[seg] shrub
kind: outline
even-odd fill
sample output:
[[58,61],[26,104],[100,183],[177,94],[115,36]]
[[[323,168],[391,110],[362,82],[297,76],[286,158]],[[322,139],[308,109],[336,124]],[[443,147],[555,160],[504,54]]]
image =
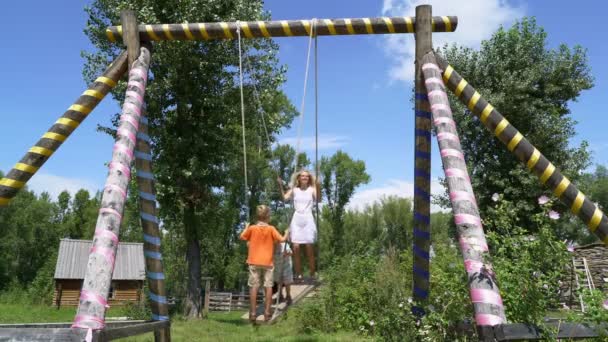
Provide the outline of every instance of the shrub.
[[594,289],[596,290],[583,289],[581,292],[584,305],[585,305],[585,313],[579,313],[571,312],[569,316],[569,321],[599,324],[605,325],[608,320],[608,301],[605,294],[600,290]]
[[30,285],[27,291],[32,304],[44,304],[49,305],[51,304],[55,288],[54,274],[57,260],[57,251],[54,251],[47,261],[45,263],[42,268],[40,268],[36,274],[36,276]]
[[[500,198],[496,203],[492,217],[485,220],[491,231],[487,234],[493,260],[493,265],[499,281],[499,286],[506,310],[508,320],[512,322],[525,323],[541,323],[548,310],[559,306],[559,283],[568,260],[568,254],[565,244],[557,239],[553,228],[559,215],[551,214],[555,219],[550,218],[551,201],[542,204],[537,213],[533,215],[531,221],[536,225],[527,229],[518,226],[519,219],[512,217],[513,203]],[[534,235],[526,233],[530,231],[537,231]]]
[[305,332],[347,330],[354,331],[386,341],[419,340],[435,341],[448,339],[457,340],[452,328],[454,323],[471,316],[471,308],[466,289],[466,278],[456,250],[446,246],[439,246],[433,259],[432,292],[435,297],[425,308],[428,313],[420,322],[412,315],[411,280],[412,259],[409,252],[400,255],[390,248],[384,256],[377,256],[372,250],[359,250],[341,258],[324,273],[324,286],[316,298],[294,309],[299,330]]
[[325,301],[318,298],[314,298],[304,302],[293,310],[293,313],[296,319],[298,330],[305,333],[326,332],[330,332],[334,330],[334,328],[330,323],[329,317],[326,316],[327,311],[325,307]]
[[9,284],[5,290],[0,293],[0,303],[21,304],[31,304],[32,300],[27,291],[17,280],[13,279]]
[[126,303],[124,310],[124,314],[131,320],[146,320],[150,319],[151,315],[152,315],[148,299],[137,303]]
[[[427,314],[419,320],[410,312],[414,304],[410,298],[412,285],[412,265],[411,250],[400,254],[391,249],[378,256],[378,247],[371,243],[335,260],[333,264],[323,272],[324,284],[317,298],[296,309],[300,330],[307,332],[320,331],[351,330],[385,341],[417,340],[422,341],[466,340],[468,337],[458,335],[456,324],[473,321],[473,309],[469,296],[467,275],[464,269],[462,258],[455,244],[445,237],[434,243],[435,256],[431,259],[431,286],[429,302],[422,304]],[[536,226],[525,229],[518,226],[518,219],[512,217],[512,203],[499,198],[492,210],[493,215],[484,222],[489,227],[488,240],[491,250],[492,261],[505,306],[508,320],[512,322],[531,323],[540,323],[548,310],[558,305],[559,280],[568,259],[568,255],[565,244],[558,240],[552,228],[556,222],[548,216],[551,203],[541,206],[530,220]],[[532,236],[529,231],[537,232]]]

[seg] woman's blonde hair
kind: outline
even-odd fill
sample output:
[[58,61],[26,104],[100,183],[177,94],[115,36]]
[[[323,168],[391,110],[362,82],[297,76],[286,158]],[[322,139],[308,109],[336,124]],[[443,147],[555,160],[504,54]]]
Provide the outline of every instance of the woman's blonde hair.
[[309,181],[308,185],[313,187],[316,182],[315,177],[313,176],[311,172],[305,169],[301,169],[301,170],[293,174],[291,180],[291,188],[300,187],[300,177],[303,173],[307,173],[309,177]]
[[270,219],[270,209],[268,206],[264,205],[258,205],[256,209],[256,215],[258,220],[261,221],[266,221]]

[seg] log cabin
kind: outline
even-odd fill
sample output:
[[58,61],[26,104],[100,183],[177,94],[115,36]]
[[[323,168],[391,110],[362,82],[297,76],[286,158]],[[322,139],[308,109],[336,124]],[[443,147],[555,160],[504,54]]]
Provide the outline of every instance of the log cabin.
[[[65,306],[77,306],[78,304],[92,241],[86,240],[61,239],[54,277],[55,283],[55,289],[53,299],[53,304],[58,307]],[[109,296],[109,306],[123,305],[127,303],[137,303],[143,300],[144,293],[143,288],[145,277],[145,265],[143,247],[143,243],[126,243],[120,242],[118,248]]]

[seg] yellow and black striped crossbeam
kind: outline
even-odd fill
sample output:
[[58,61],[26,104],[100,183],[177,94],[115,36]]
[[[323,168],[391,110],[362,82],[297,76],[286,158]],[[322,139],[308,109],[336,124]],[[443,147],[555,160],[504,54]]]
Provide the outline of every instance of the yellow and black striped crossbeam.
[[512,125],[489,103],[481,97],[481,95],[442,58],[436,54],[438,64],[443,71],[443,78],[448,87],[480,120],[519,160],[526,164],[527,168],[538,176],[542,183],[552,189],[554,195],[569,207],[572,213],[578,216],[598,238],[608,245],[608,219],[601,210],[561,173],[559,169],[544,156]]
[[[198,40],[231,39],[237,38],[237,27],[241,29],[241,37],[246,38],[305,36],[309,36],[311,28],[315,26],[317,36],[334,35],[377,34],[415,33],[415,17],[381,17],[377,18],[331,19],[264,21],[200,23],[138,25],[140,40],[145,41],[176,40]],[[432,26],[433,32],[454,32],[458,22],[456,16],[435,16],[432,20]],[[110,41],[115,42],[122,39],[122,26],[112,26],[106,29],[106,35]]]
[[97,105],[117,83],[127,69],[127,53],[123,52],[107,69],[67,110],[25,155],[8,173],[4,178],[0,179],[0,207],[6,206],[10,201],[27,182],[51,156]]

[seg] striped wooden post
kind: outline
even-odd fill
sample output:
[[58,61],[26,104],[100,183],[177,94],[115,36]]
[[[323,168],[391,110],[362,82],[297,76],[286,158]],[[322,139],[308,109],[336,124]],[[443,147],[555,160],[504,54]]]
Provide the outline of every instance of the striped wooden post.
[[0,207],[6,206],[17,193],[42,166],[89,114],[117,83],[127,69],[127,55],[124,51],[89,87],[50,128],[42,137],[8,173],[4,178],[0,179]]
[[437,132],[437,138],[451,202],[454,219],[457,228],[460,245],[468,278],[470,296],[473,303],[476,323],[478,328],[478,334],[482,340],[493,340],[494,336],[492,326],[506,323],[504,308],[491,263],[487,244],[481,222],[475,196],[472,188],[460,142],[439,68],[436,64],[434,54],[430,52],[424,56],[422,68],[424,75],[428,98],[430,102],[433,119]]
[[608,245],[608,217],[587,197],[545,157],[512,125],[462,77],[440,56],[436,55],[438,64],[443,71],[443,79],[447,86],[480,120],[502,143],[540,179],[541,183],[549,187],[564,204],[569,207],[572,213],[578,216],[599,239]]
[[125,100],[114,146],[112,160],[109,165],[109,172],[102,196],[101,203],[92,246],[89,256],[78,308],[73,327],[91,330],[103,329],[105,325],[105,313],[107,306],[107,300],[112,277],[120,227],[125,204],[136,142],[136,135],[138,130],[149,66],[150,54],[148,48],[143,46],[140,55],[130,71]]
[[432,27],[431,23],[432,9],[430,5],[422,5],[416,7],[415,41],[416,45],[415,55],[416,59],[415,68],[415,160],[414,170],[415,180],[414,186],[413,245],[413,298],[416,304],[413,309],[414,314],[420,316],[424,314],[422,306],[428,300],[430,284],[430,246],[431,242],[430,211],[430,189],[431,177],[430,173],[431,161],[431,132],[430,111],[421,71],[421,59],[428,52],[432,50]]
[[[169,320],[168,307],[164,280],[165,278],[162,260],[161,243],[161,236],[157,217],[156,196],[154,177],[152,171],[152,160],[150,144],[151,140],[148,134],[148,120],[146,116],[146,110],[143,110],[140,119],[140,126],[137,135],[137,146],[135,152],[135,162],[137,173],[137,180],[139,191],[140,217],[143,229],[144,245],[144,251],[149,289],[149,298],[151,303],[152,317],[153,320]],[[160,332],[168,336],[156,336],[157,340],[164,341],[169,341],[168,330]]]
[[[237,39],[237,25],[240,29],[244,38],[249,38],[303,36],[309,36],[313,20],[281,20],[279,21],[268,21],[197,23],[169,24],[143,25],[138,26],[140,41],[188,40]],[[382,17],[378,18],[316,19],[316,36],[335,35],[415,33],[416,17]],[[457,16],[437,16],[430,19],[432,32],[455,32],[458,23]],[[123,26],[112,26],[106,29],[106,36],[111,42],[116,42],[122,38]]]

